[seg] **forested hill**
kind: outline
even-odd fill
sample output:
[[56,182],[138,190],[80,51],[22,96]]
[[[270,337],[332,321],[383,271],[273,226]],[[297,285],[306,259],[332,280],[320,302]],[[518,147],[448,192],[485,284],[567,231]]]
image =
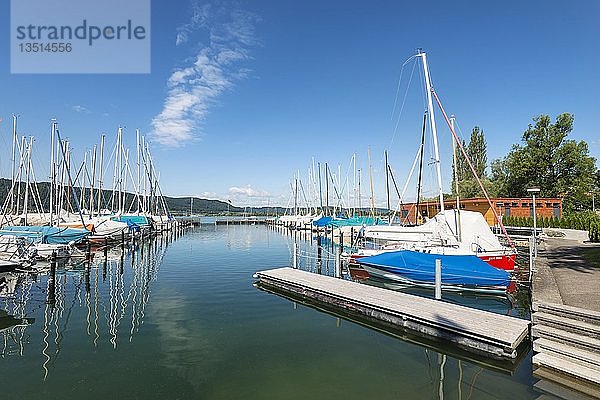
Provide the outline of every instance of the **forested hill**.
[[[253,214],[281,214],[285,213],[285,209],[278,207],[249,208],[245,210],[244,207],[238,207],[223,201],[199,198],[194,197],[193,203],[189,197],[169,197],[165,196],[165,201],[171,213],[175,215],[189,215],[191,205],[193,214],[227,214],[228,212],[233,214],[242,213],[246,211]],[[41,201],[41,206],[45,212],[49,210],[49,182],[43,182],[35,185],[36,190],[31,190],[35,187],[32,185],[30,191],[35,192],[36,199],[38,190]],[[0,178],[0,207],[4,206],[4,203],[11,186],[11,179]],[[105,190],[102,193],[102,208],[109,208],[112,198],[112,190]],[[37,212],[36,202],[30,192],[29,204],[28,209],[33,212]],[[126,205],[135,204],[135,194],[131,193],[126,193]],[[84,191],[82,208],[87,207],[89,200],[89,188]],[[74,198],[75,194],[80,199],[80,190],[76,187],[71,193],[72,204],[74,208],[76,202]],[[25,183],[21,184],[21,205],[25,195]],[[97,202],[97,189],[94,196],[94,202]]]

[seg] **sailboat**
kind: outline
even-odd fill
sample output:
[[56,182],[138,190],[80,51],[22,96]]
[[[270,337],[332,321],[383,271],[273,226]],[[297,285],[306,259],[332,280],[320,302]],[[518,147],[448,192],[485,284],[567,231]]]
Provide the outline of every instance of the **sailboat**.
[[439,259],[447,266],[446,277],[442,276],[442,281],[445,285],[460,288],[475,288],[479,290],[507,290],[511,278],[507,271],[514,269],[516,254],[513,249],[503,246],[492,232],[481,214],[462,210],[445,210],[435,116],[433,108],[433,95],[439,105],[455,139],[457,139],[453,125],[447,117],[431,85],[426,53],[420,50],[416,55],[422,62],[427,100],[427,113],[432,133],[440,211],[436,216],[419,226],[402,226],[394,225],[365,227],[363,234],[365,238],[381,243],[385,243],[385,247],[365,250],[352,258],[371,273],[390,279],[432,286],[434,282],[435,259]]
[[359,263],[369,274],[394,281],[429,288],[433,288],[435,284],[435,270],[436,260],[440,261],[442,266],[441,283],[444,290],[468,291],[486,293],[496,293],[500,294],[514,289],[514,284],[511,285],[511,275],[503,270],[495,268],[473,255],[447,255],[431,253],[423,253],[407,250],[387,252],[376,255],[359,259]]

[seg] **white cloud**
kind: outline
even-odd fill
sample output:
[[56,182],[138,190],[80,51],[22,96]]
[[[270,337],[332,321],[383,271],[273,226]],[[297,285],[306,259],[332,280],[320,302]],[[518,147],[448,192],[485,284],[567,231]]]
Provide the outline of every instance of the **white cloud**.
[[247,197],[262,198],[269,198],[273,196],[269,192],[262,190],[252,188],[250,185],[248,185],[244,187],[238,187],[234,186],[229,188],[229,193],[234,196],[239,195]]
[[208,44],[199,49],[194,56],[172,72],[167,83],[168,91],[161,112],[152,119],[153,130],[152,136],[156,142],[166,146],[178,147],[197,139],[197,130],[221,94],[232,87],[235,81],[248,76],[248,69],[241,67],[241,63],[250,59],[249,47],[257,44],[254,34],[254,27],[258,20],[256,16],[245,11],[207,4],[200,5],[199,0],[192,3],[193,13],[192,20],[178,29],[175,45],[180,46],[190,42],[202,42],[198,36],[205,34]]
[[70,108],[74,111],[80,113],[90,113],[90,110],[83,106],[79,105],[74,105]]

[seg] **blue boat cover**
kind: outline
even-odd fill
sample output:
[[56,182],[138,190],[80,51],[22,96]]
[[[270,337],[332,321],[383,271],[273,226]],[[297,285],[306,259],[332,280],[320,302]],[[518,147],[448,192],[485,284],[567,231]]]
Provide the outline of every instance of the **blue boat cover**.
[[366,217],[335,218],[325,216],[313,221],[313,225],[318,227],[331,226],[335,227],[352,226],[373,225],[377,225],[385,223],[378,218]]
[[511,278],[508,272],[495,268],[473,255],[443,255],[404,250],[399,251],[387,252],[372,256],[357,259],[359,263],[390,273],[396,274],[412,282],[435,284],[435,260],[440,258],[442,265],[442,283],[448,285],[475,287],[508,286]]
[[323,216],[318,219],[314,220],[312,223],[314,226],[321,227],[327,226],[333,219],[333,217],[325,216]]
[[89,230],[78,228],[45,226],[5,226],[0,231],[0,235],[10,235],[28,238],[30,240],[34,242],[48,244],[67,244],[71,242],[80,242],[86,236],[90,234]]
[[112,220],[128,223],[127,224],[131,227],[133,223],[139,227],[147,226],[151,224],[149,222],[147,217],[143,215],[122,215],[117,217],[113,217]]

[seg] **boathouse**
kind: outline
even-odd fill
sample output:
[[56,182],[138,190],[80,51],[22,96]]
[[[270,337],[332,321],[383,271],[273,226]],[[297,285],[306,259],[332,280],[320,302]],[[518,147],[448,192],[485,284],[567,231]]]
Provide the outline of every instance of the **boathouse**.
[[[531,197],[524,198],[490,198],[491,202],[496,211],[499,216],[528,217],[533,217],[533,202]],[[439,211],[439,201],[425,201],[418,204],[418,214],[417,212],[417,203],[411,203],[403,204],[400,209],[400,217],[403,223],[413,224],[418,222],[418,215],[429,217],[436,215]],[[536,198],[535,210],[537,217],[556,218],[561,218],[562,214],[562,198]],[[479,212],[483,214],[490,227],[496,224],[494,214],[486,198],[479,198],[460,199],[460,208],[466,210]],[[448,199],[443,202],[446,209],[452,209],[456,208],[456,199]]]

